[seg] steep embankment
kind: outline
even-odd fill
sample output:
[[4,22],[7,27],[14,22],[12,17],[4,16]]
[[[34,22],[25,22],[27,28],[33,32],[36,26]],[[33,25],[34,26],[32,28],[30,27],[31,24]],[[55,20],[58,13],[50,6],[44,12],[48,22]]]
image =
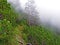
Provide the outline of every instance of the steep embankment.
[[[19,14],[16,14],[12,8],[11,9],[10,4],[7,3],[7,0],[0,0],[0,5],[1,3],[0,8],[0,45],[20,45],[20,44],[24,45],[30,43],[28,44],[37,45],[60,45],[60,36],[55,36],[50,30],[49,32],[50,28],[48,29],[41,26],[37,26],[33,25],[32,26],[28,25],[30,23],[26,23],[28,22],[24,19],[23,19],[20,21],[17,20],[17,15]],[[17,23],[17,21],[18,21],[18,22]]]

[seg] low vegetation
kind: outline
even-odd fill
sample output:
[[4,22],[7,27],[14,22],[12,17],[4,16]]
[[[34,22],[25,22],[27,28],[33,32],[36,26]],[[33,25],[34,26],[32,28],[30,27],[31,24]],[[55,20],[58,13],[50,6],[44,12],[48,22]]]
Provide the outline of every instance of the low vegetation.
[[[50,30],[51,29],[47,29],[47,27],[44,27],[40,25],[41,26],[39,26],[31,25],[33,26],[29,25],[28,26],[27,20],[23,19],[20,21],[17,20],[17,16],[18,14],[14,12],[14,10],[9,6],[11,5],[7,3],[7,0],[0,0],[0,45],[24,45],[28,44],[37,45],[60,45],[60,36],[57,36],[53,34]],[[18,21],[18,22],[17,23],[17,21]]]

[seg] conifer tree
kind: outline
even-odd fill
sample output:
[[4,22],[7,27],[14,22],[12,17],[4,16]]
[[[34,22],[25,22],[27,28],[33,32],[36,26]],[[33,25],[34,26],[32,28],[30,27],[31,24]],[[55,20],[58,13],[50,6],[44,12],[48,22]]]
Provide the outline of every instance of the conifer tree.
[[38,17],[39,14],[37,10],[36,9],[36,8],[34,0],[28,0],[28,1],[25,5],[25,10],[27,14],[28,21],[30,25],[37,25],[39,21],[39,15]]

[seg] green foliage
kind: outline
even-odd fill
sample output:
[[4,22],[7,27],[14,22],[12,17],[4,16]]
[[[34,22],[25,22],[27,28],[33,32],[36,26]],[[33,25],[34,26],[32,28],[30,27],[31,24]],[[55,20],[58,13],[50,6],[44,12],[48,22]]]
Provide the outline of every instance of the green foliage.
[[2,45],[9,45],[7,44],[12,45],[18,44],[17,43],[15,37],[16,34],[15,33],[14,27],[13,27],[11,22],[6,19],[2,19],[4,20],[0,20],[0,45],[2,42]]
[[17,12],[16,14],[10,6],[11,5],[7,3],[7,0],[3,0],[1,1],[0,2],[0,13],[3,17],[3,19],[7,19],[8,20],[12,23],[14,24],[12,25],[15,25],[17,16]]
[[[60,45],[59,41],[60,43],[60,37],[59,39],[56,35],[55,36],[53,32],[49,31],[49,29],[47,29],[41,26],[30,26],[24,25],[24,29],[25,28],[23,32],[24,34],[23,33],[23,38],[26,42],[31,43],[34,45],[37,45],[35,44],[40,45]],[[25,37],[25,38],[24,39],[24,37]]]
[[10,4],[7,3],[7,0],[0,0],[0,15],[1,17],[0,18],[3,18],[1,19],[0,20],[0,45],[18,45],[18,43],[16,39],[16,32],[15,27],[17,26],[16,21],[17,15],[18,14],[14,13],[15,12],[11,9]]
[[[32,26],[29,26],[29,23],[27,22],[27,20],[23,19],[19,21],[19,20],[17,20],[17,16],[18,14],[14,12],[14,10],[10,7],[10,4],[7,3],[7,0],[0,0],[0,15],[1,17],[0,18],[2,18],[2,19],[0,19],[0,45],[19,45],[16,38],[18,38],[20,36],[24,37],[22,39],[24,39],[26,43],[32,43],[33,45],[60,45],[60,36],[57,36],[53,34],[53,32],[49,31],[50,29],[47,29],[41,26],[33,26],[33,25]],[[19,25],[17,26],[17,25]],[[16,21],[17,21],[17,22]],[[20,39],[19,40],[20,40]]]

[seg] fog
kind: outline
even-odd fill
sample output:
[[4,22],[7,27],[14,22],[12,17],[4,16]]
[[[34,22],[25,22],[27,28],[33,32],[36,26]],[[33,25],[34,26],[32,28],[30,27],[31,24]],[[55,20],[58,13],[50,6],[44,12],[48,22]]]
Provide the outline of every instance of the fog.
[[[37,11],[39,11],[39,14],[40,20],[42,23],[47,25],[48,24],[58,28],[60,28],[60,0],[35,0],[35,4],[36,4]],[[18,6],[14,7],[18,10],[22,8],[23,11],[25,7],[25,2],[26,4],[27,0],[7,0],[10,4],[14,4],[11,6],[16,5]],[[18,3],[18,4],[17,5],[17,3]]]
[[60,28],[60,0],[39,0],[35,2],[37,3],[36,4],[39,9],[41,21],[45,23],[46,21],[46,23],[50,23],[50,24],[55,26],[59,28]]

